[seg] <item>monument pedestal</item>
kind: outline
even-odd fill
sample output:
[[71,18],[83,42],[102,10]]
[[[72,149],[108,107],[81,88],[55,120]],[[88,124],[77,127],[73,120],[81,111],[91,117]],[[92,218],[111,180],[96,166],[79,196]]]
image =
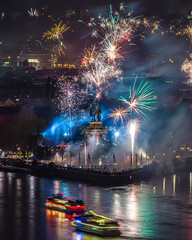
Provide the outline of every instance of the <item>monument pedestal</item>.
[[89,123],[85,131],[86,137],[95,136],[106,137],[107,133],[107,130],[101,121],[93,121]]

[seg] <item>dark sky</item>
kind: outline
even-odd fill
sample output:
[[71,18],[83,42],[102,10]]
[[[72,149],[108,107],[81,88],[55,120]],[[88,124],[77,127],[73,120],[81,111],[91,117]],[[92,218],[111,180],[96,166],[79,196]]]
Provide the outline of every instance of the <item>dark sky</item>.
[[46,4],[53,10],[55,14],[59,14],[67,8],[75,7],[80,8],[88,6],[93,6],[115,4],[119,5],[119,3],[124,2],[125,4],[130,3],[138,5],[146,12],[158,14],[164,14],[172,12],[180,12],[184,10],[192,8],[192,1],[188,0],[144,0],[136,1],[108,0],[69,0],[71,1],[63,0],[6,0],[1,0],[0,3],[0,9],[11,14],[18,12],[22,13],[24,12],[31,7],[36,8],[40,8],[44,5]]

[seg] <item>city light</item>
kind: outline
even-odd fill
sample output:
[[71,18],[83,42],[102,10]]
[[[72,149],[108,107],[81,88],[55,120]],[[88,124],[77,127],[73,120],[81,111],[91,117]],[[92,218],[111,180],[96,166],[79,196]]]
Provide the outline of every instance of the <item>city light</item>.
[[66,238],[79,240],[98,239],[162,239],[187,240],[192,238],[192,105],[192,1],[128,1],[120,3],[114,0],[110,2],[94,0],[88,1],[26,1],[1,1],[0,16],[0,201],[1,239],[61,240]]

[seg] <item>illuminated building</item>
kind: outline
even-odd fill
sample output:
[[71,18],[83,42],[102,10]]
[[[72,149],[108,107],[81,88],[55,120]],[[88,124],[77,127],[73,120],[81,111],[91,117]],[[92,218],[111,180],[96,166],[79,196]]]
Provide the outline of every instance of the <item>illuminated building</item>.
[[21,63],[20,56],[14,57],[9,56],[5,58],[2,58],[1,61],[1,66],[4,67],[11,67],[15,69],[17,69],[21,68],[22,63],[21,65]]
[[55,58],[54,57],[52,54],[40,53],[27,53],[29,54],[25,54],[21,55],[21,60],[24,62],[26,59],[28,62],[29,67],[35,67],[36,70],[51,69],[53,69],[54,65]]
[[55,63],[54,66],[55,68],[59,68],[72,69],[76,69],[77,67],[77,65],[72,63]]

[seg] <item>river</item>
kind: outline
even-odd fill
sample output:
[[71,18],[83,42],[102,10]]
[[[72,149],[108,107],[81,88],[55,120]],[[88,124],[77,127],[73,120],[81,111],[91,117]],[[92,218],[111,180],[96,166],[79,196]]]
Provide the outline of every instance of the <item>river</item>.
[[0,240],[83,240],[101,240],[102,238],[92,235],[76,232],[70,223],[71,219],[63,213],[47,209],[45,206],[45,200],[53,193],[63,192],[66,196],[72,196],[83,200],[87,208],[93,209],[98,213],[117,219],[121,226],[121,237],[113,239],[152,239],[157,240],[164,239],[185,240],[192,239],[192,173],[188,173],[175,175],[145,183],[146,182],[136,185],[129,185],[120,189],[113,189],[87,185],[56,179],[39,178],[30,175],[0,172]]

